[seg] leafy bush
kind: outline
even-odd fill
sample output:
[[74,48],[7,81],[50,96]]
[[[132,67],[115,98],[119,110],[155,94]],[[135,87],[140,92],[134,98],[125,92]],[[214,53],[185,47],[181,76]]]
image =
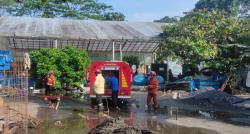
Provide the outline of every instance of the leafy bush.
[[134,65],[138,66],[140,62],[139,61],[138,57],[136,56],[131,56],[133,55],[129,56],[125,56],[123,57],[123,61],[127,61],[125,62],[129,63],[130,66]]
[[64,86],[74,86],[76,82],[77,83],[82,83],[84,79],[85,73],[85,67],[89,65],[90,64],[90,60],[86,51],[81,50],[73,47],[71,46],[66,46],[65,48],[59,49],[44,48],[39,50],[32,51],[31,54],[31,77],[35,79],[36,80],[38,84],[43,82],[43,79],[47,74],[50,70],[54,70],[55,74],[57,78],[57,82],[55,86],[57,88],[61,88],[62,84]]
[[72,87],[81,87],[79,86],[83,83],[81,82],[73,82],[72,85]]

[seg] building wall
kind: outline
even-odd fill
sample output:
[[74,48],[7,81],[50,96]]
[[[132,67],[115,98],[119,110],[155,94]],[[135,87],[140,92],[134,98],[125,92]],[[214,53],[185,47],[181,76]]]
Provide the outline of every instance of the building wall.
[[6,38],[2,37],[0,37],[0,50],[10,50],[10,48],[8,46],[8,40]]

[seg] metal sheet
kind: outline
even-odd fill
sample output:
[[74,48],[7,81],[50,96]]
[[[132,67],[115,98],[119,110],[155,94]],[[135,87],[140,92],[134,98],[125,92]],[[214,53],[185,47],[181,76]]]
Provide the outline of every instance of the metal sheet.
[[162,31],[161,27],[165,24],[161,23],[147,22],[137,22],[115,21],[109,21],[79,20],[75,20],[59,18],[42,18],[20,17],[6,16],[2,16],[0,19],[0,36],[13,36],[14,32],[18,37],[44,37],[59,38],[63,37],[69,39],[79,39],[77,38],[86,39],[137,39],[135,38],[144,39],[149,39],[158,36]]
[[61,48],[67,45],[71,45],[88,51],[112,51],[112,42],[115,41],[115,51],[120,50],[120,46],[122,47],[122,51],[127,52],[153,52],[159,46],[161,39],[159,39],[159,35],[162,31],[163,23],[145,22],[110,21],[76,20],[58,18],[54,19],[48,18],[15,17],[6,16],[4,17],[0,17],[0,36],[4,36],[9,38],[10,47],[14,48],[27,49],[36,49],[48,47],[51,48],[55,47],[55,40],[57,40],[57,47]]

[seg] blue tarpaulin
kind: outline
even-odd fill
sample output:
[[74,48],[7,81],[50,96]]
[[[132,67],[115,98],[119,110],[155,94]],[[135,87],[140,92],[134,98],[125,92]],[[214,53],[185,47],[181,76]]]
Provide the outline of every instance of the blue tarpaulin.
[[[150,78],[151,77],[145,77],[145,76],[141,74],[136,74],[138,75],[135,75],[133,80],[133,84],[139,86],[146,86]],[[157,75],[156,79],[158,80],[158,84],[164,86],[165,86],[165,81],[163,77],[159,75]]]
[[214,76],[209,79],[195,78],[193,78],[189,76],[182,78],[184,79],[177,80],[177,82],[183,81],[187,81],[189,84],[189,91],[191,91],[191,92],[195,90],[196,89],[201,89],[199,90],[208,89],[219,89],[225,80],[225,76],[219,75],[212,75]]
[[11,51],[4,50],[0,50],[0,71],[5,70],[10,70],[10,65],[12,61],[13,63],[13,56]]

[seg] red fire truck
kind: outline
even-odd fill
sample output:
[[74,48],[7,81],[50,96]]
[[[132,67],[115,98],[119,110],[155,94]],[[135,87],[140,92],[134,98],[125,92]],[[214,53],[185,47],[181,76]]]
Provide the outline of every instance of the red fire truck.
[[[94,92],[93,90],[93,86],[95,79],[95,72],[98,68],[99,69],[102,71],[103,78],[104,77],[106,81],[107,79],[111,73],[115,75],[118,79],[119,85],[120,91],[119,89],[118,98],[121,99],[127,99],[131,98],[131,86],[132,74],[131,69],[128,63],[119,61],[99,61],[92,63],[90,67],[90,71],[89,75],[90,81],[90,94],[89,92],[90,98],[94,98],[96,97]],[[112,91],[112,90],[107,84],[107,82],[105,82],[105,92],[103,96],[104,97],[111,97]]]

